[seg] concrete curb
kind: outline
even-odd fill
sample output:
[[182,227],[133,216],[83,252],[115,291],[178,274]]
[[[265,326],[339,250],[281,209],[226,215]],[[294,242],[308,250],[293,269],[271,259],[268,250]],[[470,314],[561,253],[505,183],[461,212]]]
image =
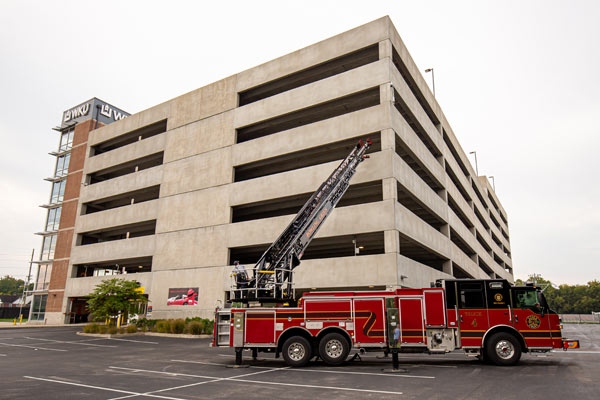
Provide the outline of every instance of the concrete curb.
[[92,333],[76,332],[77,335],[94,337],[105,338],[120,338],[132,336],[153,336],[174,338],[189,339],[201,339],[212,338],[212,335],[204,334],[200,335],[184,334],[172,334],[168,333],[146,332],[129,333],[119,334],[102,334]]

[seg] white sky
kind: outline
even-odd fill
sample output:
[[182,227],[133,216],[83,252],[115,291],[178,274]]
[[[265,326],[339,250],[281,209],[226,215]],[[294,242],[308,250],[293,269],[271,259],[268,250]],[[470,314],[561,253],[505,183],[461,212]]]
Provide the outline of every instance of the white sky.
[[0,236],[0,275],[26,276],[32,247],[39,254],[42,239],[32,233],[43,230],[46,211],[37,206],[49,200],[50,184],[42,179],[53,174],[54,158],[46,154],[58,147],[58,134],[50,129],[59,124],[63,111],[95,96],[133,114],[209,83],[306,46],[388,14],[421,70],[434,66],[437,97],[465,152],[477,150],[480,175],[495,175],[497,192],[508,213],[515,275],[522,278],[537,272],[557,283],[582,283],[599,278],[600,250],[600,164],[597,153],[600,149],[600,1],[348,1],[163,1],[0,1],[0,135],[4,147],[0,161],[0,208],[3,214]]

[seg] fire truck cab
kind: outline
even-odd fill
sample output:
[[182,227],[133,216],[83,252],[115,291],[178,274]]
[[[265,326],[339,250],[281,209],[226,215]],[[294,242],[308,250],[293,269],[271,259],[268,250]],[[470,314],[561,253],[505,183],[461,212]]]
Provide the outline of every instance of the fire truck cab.
[[254,356],[259,352],[274,352],[277,356],[282,355],[288,365],[297,367],[306,365],[310,359],[317,356],[330,365],[339,365],[346,360],[351,350],[389,352],[443,354],[462,348],[468,355],[477,356],[498,365],[511,365],[517,363],[523,352],[546,352],[556,348],[578,348],[578,341],[567,341],[562,338],[559,316],[549,308],[541,290],[534,286],[513,286],[506,280],[457,279],[438,281],[432,288],[414,289],[397,289],[393,291],[319,292],[306,292],[295,307],[248,307],[217,310],[213,346],[235,347],[237,361],[241,362],[242,349],[252,349]]

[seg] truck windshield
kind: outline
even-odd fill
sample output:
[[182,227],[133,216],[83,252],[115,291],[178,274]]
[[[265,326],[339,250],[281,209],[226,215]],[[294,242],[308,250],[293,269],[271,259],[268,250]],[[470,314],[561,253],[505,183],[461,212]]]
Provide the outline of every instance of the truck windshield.
[[544,310],[551,311],[548,304],[543,292],[539,291],[537,293],[539,303]]

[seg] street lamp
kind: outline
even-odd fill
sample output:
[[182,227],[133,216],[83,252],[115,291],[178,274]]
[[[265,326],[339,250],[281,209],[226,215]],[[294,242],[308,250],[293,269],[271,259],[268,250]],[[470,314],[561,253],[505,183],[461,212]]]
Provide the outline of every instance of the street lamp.
[[427,68],[426,70],[425,68],[425,73],[427,73],[431,72],[432,76],[432,82],[433,92],[434,98],[435,96],[435,83],[434,72],[434,68]]
[[479,175],[478,171],[478,167],[476,151],[472,151],[468,154],[473,154],[475,158],[476,173],[478,177]]

